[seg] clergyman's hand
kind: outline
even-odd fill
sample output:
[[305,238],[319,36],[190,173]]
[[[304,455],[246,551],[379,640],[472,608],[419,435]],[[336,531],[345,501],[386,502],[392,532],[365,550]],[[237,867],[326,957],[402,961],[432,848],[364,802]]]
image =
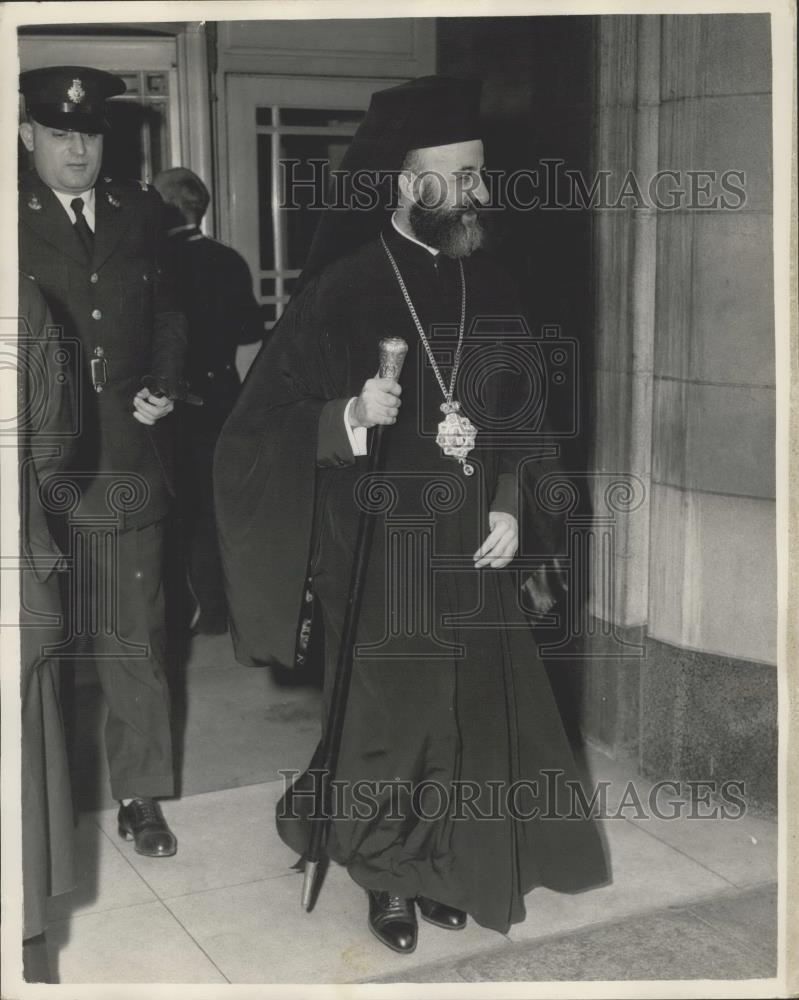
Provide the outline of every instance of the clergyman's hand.
[[474,554],[475,568],[489,566],[493,568],[502,568],[508,565],[515,555],[518,548],[518,524],[516,518],[509,513],[492,511],[489,515],[489,523],[490,533],[484,542]]
[[142,388],[135,395],[133,401],[133,417],[141,423],[151,426],[174,409],[174,402],[167,397],[153,395],[148,388]]
[[375,377],[366,381],[349,414],[351,427],[370,427],[380,424],[387,425],[396,423],[400,405],[401,386],[393,379]]

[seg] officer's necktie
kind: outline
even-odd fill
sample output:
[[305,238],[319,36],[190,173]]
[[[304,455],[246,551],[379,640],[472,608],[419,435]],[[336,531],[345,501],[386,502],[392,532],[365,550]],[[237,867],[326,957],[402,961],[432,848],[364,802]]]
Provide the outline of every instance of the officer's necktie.
[[83,213],[84,205],[83,198],[77,197],[70,202],[70,206],[75,214],[75,218],[74,228],[89,258],[91,258],[93,251],[94,235],[87,222]]

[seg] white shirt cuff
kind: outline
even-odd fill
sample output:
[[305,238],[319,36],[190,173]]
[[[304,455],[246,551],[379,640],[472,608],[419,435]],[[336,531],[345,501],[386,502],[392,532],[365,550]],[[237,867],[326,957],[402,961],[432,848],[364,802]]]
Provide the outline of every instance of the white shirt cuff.
[[344,412],[344,422],[350,444],[355,457],[366,455],[368,451],[367,442],[367,427],[359,427],[355,428],[351,426],[349,418],[352,407],[356,401],[357,397],[354,397],[349,400]]

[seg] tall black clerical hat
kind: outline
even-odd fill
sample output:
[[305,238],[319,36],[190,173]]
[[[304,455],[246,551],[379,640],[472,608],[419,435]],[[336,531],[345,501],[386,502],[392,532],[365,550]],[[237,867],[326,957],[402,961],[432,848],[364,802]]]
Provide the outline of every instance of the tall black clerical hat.
[[328,264],[355,249],[375,236],[385,223],[386,211],[395,188],[394,181],[408,153],[417,149],[442,146],[480,138],[479,112],[482,83],[478,80],[426,76],[373,94],[367,113],[340,163],[339,173],[351,175],[360,172],[369,178],[381,175],[383,181],[375,185],[377,203],[365,208],[353,203],[345,209],[338,207],[324,211],[317,227],[302,276],[301,283]]
[[85,133],[95,133],[107,131],[109,125],[105,115],[105,103],[108,98],[122,94],[126,89],[124,81],[116,75],[95,68],[76,66],[55,66],[26,71],[20,75],[20,90],[25,99],[27,112],[39,124],[54,128]]
[[410,150],[451,144],[479,138],[479,113],[481,81],[428,76],[375,93],[372,98],[366,115],[355,135],[342,164],[346,169],[370,169],[399,170],[405,157]]

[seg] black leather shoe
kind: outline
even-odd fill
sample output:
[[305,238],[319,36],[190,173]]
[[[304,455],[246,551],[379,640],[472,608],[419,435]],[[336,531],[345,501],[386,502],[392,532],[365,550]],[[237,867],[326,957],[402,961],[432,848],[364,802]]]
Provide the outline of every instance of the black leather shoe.
[[466,912],[423,896],[418,896],[417,901],[422,918],[427,922],[446,929],[462,929],[466,926],[467,918]]
[[175,855],[177,848],[177,841],[167,824],[158,803],[152,799],[133,799],[129,805],[120,805],[118,816],[118,834],[127,840],[133,839],[136,853],[150,857],[167,857]]
[[369,928],[379,940],[394,951],[405,954],[411,954],[416,949],[418,928],[413,900],[389,894],[388,892],[368,890],[369,904]]

